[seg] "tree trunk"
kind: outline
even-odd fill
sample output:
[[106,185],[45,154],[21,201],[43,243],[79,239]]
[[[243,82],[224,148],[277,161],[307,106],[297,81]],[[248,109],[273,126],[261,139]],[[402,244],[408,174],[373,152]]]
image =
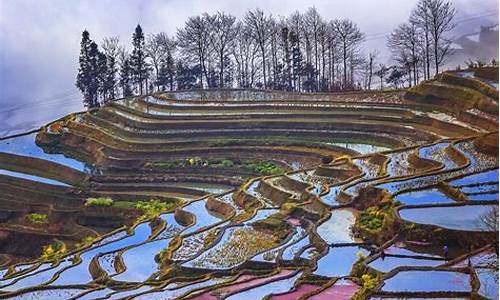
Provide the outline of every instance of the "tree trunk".
[[347,82],[347,59],[346,55],[347,50],[346,48],[346,44],[344,41],[343,48],[343,74],[344,78],[343,87],[345,89]]

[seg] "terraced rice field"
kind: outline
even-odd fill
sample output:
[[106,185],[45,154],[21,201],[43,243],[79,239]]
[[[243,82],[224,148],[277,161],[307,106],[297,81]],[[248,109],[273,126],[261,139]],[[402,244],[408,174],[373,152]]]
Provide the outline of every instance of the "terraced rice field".
[[[491,285],[498,276],[498,231],[487,218],[498,209],[498,121],[493,106],[460,107],[443,104],[445,100],[429,92],[376,92],[333,94],[297,94],[248,90],[170,92],[120,99],[98,109],[67,116],[33,132],[0,140],[0,298],[25,299],[267,299],[467,298],[482,297],[497,299],[499,290]],[[88,198],[112,199],[110,206],[89,205]],[[434,86],[459,84],[443,79]],[[435,97],[436,101],[423,100],[424,96]],[[149,211],[155,202],[161,208]]]

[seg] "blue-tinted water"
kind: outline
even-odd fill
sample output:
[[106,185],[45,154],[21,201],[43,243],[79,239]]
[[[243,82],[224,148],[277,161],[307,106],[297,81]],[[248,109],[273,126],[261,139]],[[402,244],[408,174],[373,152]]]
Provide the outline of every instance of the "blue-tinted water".
[[289,246],[283,251],[282,256],[281,256],[283,260],[287,260],[288,261],[293,260],[295,255],[304,247],[310,244],[309,238],[307,237],[306,237],[295,243]]
[[498,271],[491,269],[480,268],[476,268],[475,270],[480,282],[479,294],[490,299],[499,299]]
[[348,246],[346,247],[340,247],[330,248],[328,253],[317,262],[317,269],[314,274],[323,276],[328,277],[345,276],[349,274],[351,270],[353,265],[358,259],[357,253],[360,252],[366,256],[368,253],[368,251],[362,248],[355,246]]
[[444,291],[467,292],[471,290],[470,281],[470,275],[456,272],[444,271],[403,271],[386,280],[382,288],[383,291],[394,292],[421,292]]
[[329,244],[340,243],[351,243],[355,242],[351,232],[351,228],[355,222],[355,216],[351,210],[345,209],[336,209],[338,210],[333,210],[329,219],[323,223],[317,228],[317,232],[325,242]]
[[199,200],[201,201],[196,201],[182,208],[182,210],[192,213],[196,216],[196,223],[192,226],[188,228],[185,233],[190,233],[196,231],[201,228],[223,221],[217,217],[213,215],[205,208],[206,202],[205,200]]
[[48,184],[61,186],[65,186],[69,187],[70,185],[67,184],[59,181],[47,178],[37,176],[18,172],[11,171],[3,169],[0,169],[0,174],[18,178],[21,178],[29,180]]
[[485,182],[498,182],[499,180],[499,169],[495,169],[493,170],[492,170],[467,176],[462,178],[451,181],[450,180],[450,185],[455,186],[474,184]]
[[225,299],[230,300],[250,300],[261,299],[267,295],[272,294],[276,294],[286,292],[292,289],[296,280],[300,277],[302,273],[299,273],[289,278],[276,281],[267,284],[245,291],[232,295]]
[[433,204],[446,203],[450,203],[454,202],[454,201],[437,189],[433,188],[435,189],[422,190],[405,193],[396,196],[396,200],[397,200],[404,204],[409,205]]
[[81,171],[90,172],[89,167],[85,163],[65,156],[61,154],[51,154],[45,153],[43,149],[36,145],[35,140],[37,132],[31,134],[25,135],[4,140],[0,141],[0,152],[4,152],[9,153],[31,157],[37,158],[61,164]]
[[161,252],[160,251],[167,248],[170,242],[170,239],[164,239],[162,240],[152,241],[126,251],[121,255],[126,268],[124,272],[113,277],[113,279],[121,281],[141,282],[147,279],[155,272],[159,271],[159,266],[154,257]]
[[495,193],[484,193],[478,194],[466,195],[469,200],[473,201],[488,200],[492,200],[494,201],[499,199],[499,193],[497,192],[493,192]]
[[52,285],[80,284],[84,282],[86,283],[92,281],[92,278],[88,270],[90,262],[94,256],[100,253],[115,251],[124,247],[140,243],[146,240],[151,234],[151,229],[148,223],[140,223],[135,229],[134,234],[125,238],[88,250],[81,255],[82,262],[78,265],[69,269],[62,273],[58,279]]
[[488,230],[487,226],[481,221],[481,217],[483,216],[493,209],[499,206],[491,205],[467,205],[465,206],[443,207],[411,208],[412,209],[401,209],[399,212],[402,219],[421,224],[429,224],[454,230],[481,231]]
[[440,143],[419,149],[419,156],[423,158],[432,160],[437,161],[444,164],[444,169],[449,169],[457,167],[457,165],[445,152],[445,148],[450,144],[445,142],[444,143]]
[[498,191],[499,187],[498,183],[495,183],[491,184],[485,184],[481,185],[469,186],[460,187],[460,191],[463,193],[476,193],[491,192]]
[[376,260],[369,263],[369,266],[373,268],[382,272],[388,272],[397,267],[402,266],[429,266],[434,267],[442,264],[446,261],[442,260],[436,260],[415,258],[405,257],[395,257],[386,255],[384,259],[380,258],[376,259]]

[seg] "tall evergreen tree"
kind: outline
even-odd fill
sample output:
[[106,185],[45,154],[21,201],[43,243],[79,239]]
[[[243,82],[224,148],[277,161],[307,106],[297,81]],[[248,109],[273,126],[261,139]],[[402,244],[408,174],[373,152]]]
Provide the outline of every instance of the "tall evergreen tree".
[[101,99],[101,103],[106,103],[108,100],[108,94],[109,88],[107,82],[107,58],[105,54],[99,51],[98,50],[97,57],[97,71],[96,69],[98,84],[98,95],[99,93]]
[[98,107],[99,105],[98,97],[99,87],[99,82],[100,72],[99,68],[98,61],[99,52],[97,44],[95,42],[91,42],[88,54],[88,64],[87,64],[89,79],[87,86],[87,89],[89,97],[89,108]]
[[133,34],[132,41],[133,48],[130,59],[130,66],[132,70],[133,80],[138,86],[139,94],[143,95],[143,84],[147,81],[148,77],[148,68],[146,60],[145,49],[145,43],[144,34],[142,29],[140,25],[137,25]]
[[106,56],[107,65],[106,69],[105,80],[105,85],[107,93],[107,96],[106,100],[115,99],[116,97],[115,91],[116,83],[116,75],[118,70],[116,62],[116,58],[112,56]]
[[163,63],[160,63],[158,72],[156,80],[156,83],[155,83],[159,89],[159,90],[164,91],[166,90],[166,87],[169,83],[169,77],[167,64],[165,62],[161,62]]
[[131,85],[132,83],[132,68],[130,67],[130,63],[128,57],[123,60],[122,66],[120,72],[120,81],[119,81],[122,91],[122,93],[123,97],[127,97],[132,95],[133,94]]
[[93,96],[90,90],[91,75],[90,56],[91,46],[92,40],[90,39],[90,35],[88,31],[84,30],[82,34],[81,47],[79,59],[79,67],[76,81],[76,85],[78,89],[82,92],[83,96],[83,102],[85,107],[90,108],[94,107]]
[[300,81],[300,77],[302,73],[303,66],[303,58],[302,53],[300,47],[300,42],[298,36],[293,30],[290,34],[290,41],[292,49],[292,66],[293,74],[292,78],[294,83],[294,86],[295,90],[300,91],[301,87]]

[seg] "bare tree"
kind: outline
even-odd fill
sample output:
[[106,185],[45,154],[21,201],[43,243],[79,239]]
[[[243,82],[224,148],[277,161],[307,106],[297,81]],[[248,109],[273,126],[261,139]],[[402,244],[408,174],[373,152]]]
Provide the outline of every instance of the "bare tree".
[[259,9],[248,11],[245,16],[245,22],[249,30],[250,35],[254,41],[258,44],[261,54],[262,71],[264,87],[267,87],[266,70],[266,54],[269,41],[271,34],[269,29],[270,21],[270,17],[265,15],[263,11]]
[[203,87],[203,76],[204,74],[208,85],[209,79],[207,69],[210,46],[209,32],[206,19],[201,16],[196,16],[194,17],[190,17],[186,22],[184,27],[178,30],[177,35],[178,46],[183,50],[182,52],[187,58],[195,61],[199,64],[201,71],[199,78],[200,82],[199,84],[202,89]]
[[374,62],[378,55],[378,51],[377,50],[373,50],[375,51],[370,52],[368,58],[368,63],[367,68],[368,66],[368,76],[367,89],[370,90],[371,88],[373,73],[373,66]]
[[258,46],[251,37],[248,27],[246,27],[244,23],[238,22],[236,26],[237,35],[232,46],[232,54],[236,62],[238,86],[247,88],[249,87],[253,87],[255,75],[257,71],[256,60],[258,50]]
[[233,16],[226,14],[222,12],[218,12],[212,16],[206,15],[205,18],[207,19],[209,28],[209,35],[212,48],[214,50],[219,62],[219,87],[224,87],[224,69],[225,65],[224,60],[229,54],[233,43],[236,36],[237,32],[235,24],[236,18]]
[[119,39],[116,35],[115,37],[104,38],[101,47],[106,57],[107,63],[107,74],[105,74],[105,90],[107,91],[106,100],[115,98],[117,86],[116,82],[118,69],[118,63],[119,55],[123,48],[119,44]]
[[[320,70],[319,69],[319,59],[318,44],[321,33],[320,31],[324,29],[324,24],[322,19],[315,7],[310,7],[306,12],[303,17],[305,26],[306,26],[308,35],[310,40],[312,44],[312,48],[314,49],[314,66],[316,71]],[[316,84],[319,85],[319,71],[316,77]]]
[[[175,42],[164,32],[149,35],[146,41],[146,52],[148,56],[151,60],[155,73],[156,78],[158,78],[159,73],[161,65],[166,62],[168,56],[172,51],[175,46]],[[157,89],[159,86],[157,83]]]
[[433,0],[419,0],[419,1],[416,7],[412,12],[410,16],[410,22],[415,24],[420,29],[420,33],[423,37],[421,47],[423,50],[423,55],[422,55],[424,63],[424,79],[426,80],[430,78],[430,67],[432,55],[431,52],[431,39],[429,19],[430,19],[428,11],[429,2]]
[[383,90],[383,86],[384,78],[386,77],[390,70],[388,67],[383,64],[381,64],[380,63],[379,68],[374,74],[380,78],[380,89]]
[[333,28],[337,36],[342,48],[343,74],[343,83],[344,89],[348,84],[348,68],[347,64],[349,60],[353,58],[352,56],[356,51],[358,47],[363,40],[364,36],[356,25],[351,20],[345,19],[340,20],[335,20],[333,23]]
[[412,76],[410,75],[410,85],[411,87],[411,76],[413,78],[413,83],[415,86],[418,82],[418,64],[420,60],[419,46],[420,44],[420,38],[416,24],[412,22],[400,25],[392,32],[388,40],[388,45],[392,52],[396,61],[398,61],[402,67],[410,67],[410,72],[413,72]]
[[430,53],[430,48],[432,45],[433,56],[436,76],[439,72],[439,69],[446,59],[451,53],[450,47],[451,41],[446,38],[446,34],[452,30],[455,26],[453,20],[456,14],[456,11],[451,2],[444,0],[420,0],[411,17],[411,18],[424,32],[425,53],[427,68],[427,78],[429,78]]

